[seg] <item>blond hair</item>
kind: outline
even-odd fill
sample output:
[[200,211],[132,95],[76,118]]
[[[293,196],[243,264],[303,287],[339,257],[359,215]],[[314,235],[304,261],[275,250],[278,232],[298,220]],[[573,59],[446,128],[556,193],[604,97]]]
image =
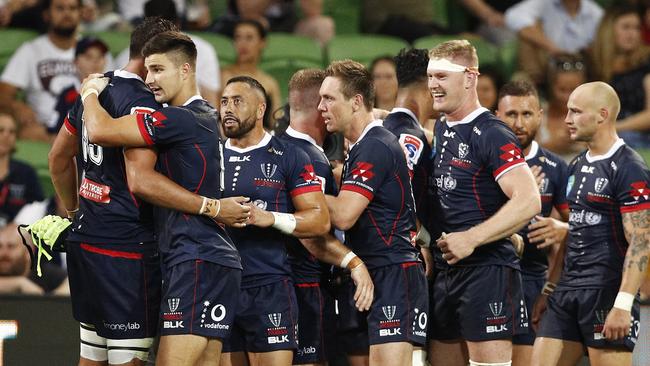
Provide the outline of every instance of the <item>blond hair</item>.
[[475,47],[467,40],[451,40],[439,44],[430,50],[429,55],[430,59],[437,59],[441,58],[450,59],[455,61],[459,61],[466,66],[471,67],[478,68],[479,62]]

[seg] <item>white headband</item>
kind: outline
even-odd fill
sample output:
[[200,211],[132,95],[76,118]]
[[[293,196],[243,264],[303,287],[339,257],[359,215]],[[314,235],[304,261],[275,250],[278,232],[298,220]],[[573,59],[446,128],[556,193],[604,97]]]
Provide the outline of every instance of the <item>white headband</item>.
[[469,71],[478,73],[478,70],[474,67],[468,67],[454,63],[444,58],[439,58],[435,59],[430,59],[428,65],[428,70],[435,70],[453,72],[464,72]]

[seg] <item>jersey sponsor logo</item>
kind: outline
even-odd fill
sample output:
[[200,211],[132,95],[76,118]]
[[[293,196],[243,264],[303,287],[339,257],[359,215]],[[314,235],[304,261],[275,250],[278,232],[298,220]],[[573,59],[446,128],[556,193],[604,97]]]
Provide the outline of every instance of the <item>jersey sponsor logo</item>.
[[267,316],[273,328],[267,328],[267,344],[274,344],[289,343],[289,333],[286,327],[282,326],[281,327],[282,313],[271,313],[267,314]]
[[[210,308],[211,303],[208,301],[204,301],[203,306],[201,317],[201,327],[203,328],[216,329],[229,330],[230,325],[226,324],[221,324],[220,322],[225,319],[227,312],[225,306],[222,304],[217,304],[211,307]],[[211,322],[209,322],[211,318]]]
[[527,310],[523,298],[520,302],[519,313],[520,313],[519,322],[519,326],[522,328],[527,328],[529,325],[528,321],[528,317]]
[[263,200],[259,199],[257,199],[253,201],[253,204],[259,208],[263,210],[266,210],[267,206],[267,202]]
[[272,178],[275,173],[277,169],[277,165],[276,164],[268,163],[263,163],[259,165],[261,166],[260,167],[263,175],[268,179]]
[[313,346],[305,347],[307,346],[300,348],[298,348],[297,353],[300,356],[312,354],[315,354],[316,352],[316,348]]
[[573,211],[570,213],[569,222],[578,224],[585,223],[589,225],[595,225],[601,222],[602,218],[602,215],[598,213],[582,210],[580,211]]
[[506,162],[511,162],[515,160],[518,160],[522,158],[522,154],[520,149],[513,143],[509,143],[500,147],[500,149],[503,153],[500,156],[501,159]]
[[163,327],[167,329],[184,328],[182,317],[184,313],[177,311],[180,304],[180,298],[167,298],[167,304],[170,312],[164,312],[162,315],[163,323]]
[[280,150],[277,150],[273,147],[269,147],[269,149],[267,151],[276,155],[282,156],[284,152]]
[[501,314],[503,310],[503,302],[489,302],[488,306],[492,316],[486,317],[486,333],[496,333],[500,332],[507,331],[507,317]]
[[615,162],[611,161],[613,162],[610,162],[610,164],[611,168],[615,171],[617,170],[617,166]]
[[230,156],[229,158],[229,162],[250,162],[251,160],[251,156],[247,155],[245,156]]
[[648,189],[647,184],[647,183],[643,181],[639,181],[637,182],[631,183],[632,190],[630,191],[630,195],[637,201],[639,201],[642,196],[644,200],[648,200],[648,199],[650,195],[650,189]]
[[478,135],[480,136],[481,134],[480,128],[479,130],[475,125],[473,128],[473,132]]
[[414,308],[415,315],[412,326],[412,333],[417,336],[426,337],[426,332],[428,320],[427,314],[425,311],[421,311],[417,308]]
[[371,170],[374,165],[370,163],[364,162],[356,162],[356,166],[351,172],[352,178],[356,180],[359,176],[363,183],[370,179],[375,175]]
[[446,191],[452,191],[456,188],[457,184],[457,183],[456,179],[449,175],[445,176],[441,175],[440,177],[436,177],[436,185],[440,188],[445,190]]
[[138,330],[142,327],[141,326],[138,322],[116,323],[108,323],[104,320],[103,323],[104,328],[113,331],[122,331],[120,332],[134,331]]
[[469,151],[469,145],[464,143],[460,143],[458,147],[458,152],[460,160],[461,159],[463,159],[468,155]]
[[153,108],[138,106],[134,107],[132,107],[130,111],[130,114],[142,115],[146,114],[150,114],[154,112],[155,111]]
[[586,165],[581,167],[581,173],[593,174],[594,172],[595,167],[591,166],[586,166]]
[[400,134],[399,141],[402,146],[404,150],[408,166],[411,171],[414,167],[418,163],[421,153],[423,149],[423,143],[420,139],[413,135],[407,134]]
[[444,137],[447,137],[452,139],[454,138],[456,133],[454,132],[450,132],[449,130],[445,130],[443,134]]
[[387,320],[381,320],[379,323],[379,337],[401,335],[401,320],[395,318],[397,307],[398,306],[392,305],[388,306],[382,306],[382,311]]
[[85,177],[84,177],[81,183],[79,191],[80,196],[92,201],[99,203],[108,204],[111,200],[110,195],[111,187],[95,182]]
[[595,180],[594,187],[596,193],[600,193],[604,190],[608,183],[609,182],[607,178],[598,178]]

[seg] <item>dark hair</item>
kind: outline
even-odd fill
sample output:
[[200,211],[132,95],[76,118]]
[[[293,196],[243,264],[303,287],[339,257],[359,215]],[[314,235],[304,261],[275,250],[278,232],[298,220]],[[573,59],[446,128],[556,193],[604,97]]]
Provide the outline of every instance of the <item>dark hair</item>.
[[533,96],[538,99],[538,93],[535,87],[531,82],[524,80],[517,80],[506,83],[500,90],[498,97],[498,101],[507,96],[516,96],[520,97],[527,96]]
[[151,0],[146,2],[144,6],[144,16],[147,17],[155,16],[159,16],[172,22],[177,23],[178,21],[178,16],[176,6],[173,0]]
[[354,95],[359,94],[363,97],[363,101],[367,111],[371,111],[373,107],[375,96],[375,90],[371,74],[363,65],[358,62],[347,59],[345,60],[331,62],[326,71],[326,75],[339,78],[341,82],[341,93],[348,99],[352,98]]
[[146,17],[141,23],[136,26],[131,35],[129,50],[129,58],[133,59],[142,57],[142,51],[146,43],[156,35],[164,32],[173,31],[179,31],[176,25],[168,20],[158,17]]
[[[53,0],[43,0],[41,4],[42,9],[45,10],[49,10],[50,6],[51,7]],[[80,9],[83,5],[83,0],[78,0],[78,5]]]
[[371,74],[374,70],[376,66],[378,63],[383,61],[388,62],[394,66],[395,68],[396,64],[394,58],[390,55],[384,55],[376,58],[372,60],[368,68]]
[[427,80],[427,68],[429,60],[428,50],[424,49],[404,48],[393,59],[396,66],[396,72],[398,84],[399,87],[405,87],[413,83],[419,82]]
[[239,82],[244,83],[248,85],[252,88],[262,93],[262,95],[266,96],[267,94],[265,88],[255,79],[251,77],[247,76],[236,76],[232,78],[231,78],[226,82],[226,86],[233,83]]
[[245,20],[241,20],[237,22],[233,28],[233,36],[236,29],[241,25],[250,25],[254,27],[257,31],[261,39],[266,39],[267,33],[267,31],[265,27],[259,22],[255,20],[247,19]]
[[188,62],[195,71],[197,53],[196,46],[190,37],[180,32],[174,32],[164,32],[155,36],[146,43],[142,51],[143,56],[147,57],[153,54],[162,54],[173,53],[182,57],[175,60],[176,65],[186,62]]

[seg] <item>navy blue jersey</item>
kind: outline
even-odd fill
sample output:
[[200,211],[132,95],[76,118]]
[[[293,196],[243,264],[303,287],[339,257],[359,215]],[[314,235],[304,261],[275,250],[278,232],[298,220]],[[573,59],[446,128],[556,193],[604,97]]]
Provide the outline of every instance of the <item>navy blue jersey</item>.
[[[167,107],[146,115],[138,115],[138,126],[143,137],[148,144],[155,145],[158,150],[158,169],[173,181],[187,190],[203,196],[217,198],[221,196],[222,181],[221,148],[220,135],[217,123],[218,117],[216,110],[196,94],[180,107]],[[159,243],[164,263],[169,267],[188,260],[204,260],[224,266],[241,269],[240,258],[234,245],[221,225],[206,216],[185,214],[176,210],[164,210],[163,214],[157,216],[159,231]]]
[[[465,231],[485,221],[496,213],[509,200],[497,183],[498,179],[509,170],[525,163],[518,141],[509,127],[495,117],[486,108],[479,108],[459,122],[441,122],[435,124],[435,148],[434,173],[441,212],[439,219],[441,230],[446,233]],[[460,261],[456,266],[503,265],[519,268],[519,262],[513,247],[509,241],[503,239],[477,247],[470,256]],[[436,263],[444,267],[449,266],[442,258],[442,252],[435,246]]]
[[421,222],[426,226],[430,223],[429,216],[429,199],[427,186],[429,173],[431,150],[424,133],[416,117],[411,110],[403,108],[394,108],[388,116],[384,119],[383,126],[395,135],[398,139],[406,155],[406,160],[411,178],[413,194],[415,199],[417,216]]
[[[74,220],[68,240],[95,244],[121,244],[145,242],[154,242],[154,238],[151,206],[134,196],[128,188],[122,147],[103,147],[89,142],[83,119],[83,104],[79,98],[64,120],[64,124],[68,131],[78,137],[79,149],[77,164],[80,171],[79,210]],[[122,70],[106,73],[111,82],[99,97],[99,101],[106,111],[114,118],[136,113],[149,113],[161,106],[154,99],[153,95],[143,82],[137,75]]]
[[[533,141],[528,156],[526,156],[526,161],[529,166],[540,166],[545,175],[539,187],[542,206],[541,216],[550,217],[553,207],[559,210],[568,209],[568,203],[566,199],[566,185],[568,177],[567,170],[567,164],[557,155],[539,146],[537,142]],[[536,245],[530,243],[527,236],[529,232],[526,225],[519,233],[524,239],[525,247],[521,261],[521,269],[523,274],[527,276],[539,277],[544,278],[548,267],[547,251],[537,249]]]
[[351,148],[344,165],[341,189],[361,194],[370,201],[354,225],[345,234],[346,243],[365,263],[370,270],[387,265],[418,261],[419,252],[415,245],[415,207],[405,155],[396,137],[381,125],[381,121],[375,121],[368,125],[357,141]]
[[73,84],[62,90],[58,96],[55,108],[58,119],[55,125],[51,127],[48,127],[48,132],[54,134],[58,133],[63,124],[68,112],[75,104],[78,98],[79,94],[77,87]]
[[[270,211],[290,213],[295,211],[291,198],[305,193],[321,191],[321,184],[315,173],[309,155],[294,145],[284,143],[275,137],[265,134],[262,140],[256,145],[243,149],[232,146],[229,139],[226,143],[224,152],[225,170],[225,196],[248,196],[254,204],[263,209]],[[290,266],[287,260],[286,244],[295,239],[287,236],[274,228],[262,228],[250,226],[242,229],[227,228],[242,258],[243,273],[242,278],[242,288],[265,285],[291,276]]]
[[642,157],[619,139],[606,155],[592,157],[587,151],[575,158],[569,166],[569,176],[567,190],[570,212],[570,227],[563,273],[557,289],[619,287],[622,277],[623,264],[628,246],[624,233],[621,214],[650,208],[650,172]]
[[38,179],[36,171],[29,165],[20,161],[10,159],[8,172],[5,178],[0,181],[0,228],[4,227],[7,223],[11,222],[22,208],[27,204],[37,201],[44,201],[44,197],[40,182]]
[[[321,188],[325,194],[332,195],[337,195],[336,184],[329,161],[322,148],[308,135],[298,132],[289,126],[285,132],[280,138],[284,143],[294,145],[300,148],[307,153],[312,163],[315,174],[321,184]],[[294,238],[294,240],[290,240],[287,247],[289,255],[288,258],[292,271],[293,279],[295,283],[309,283],[320,282],[323,271],[326,265],[317,260],[300,242],[299,240]]]

